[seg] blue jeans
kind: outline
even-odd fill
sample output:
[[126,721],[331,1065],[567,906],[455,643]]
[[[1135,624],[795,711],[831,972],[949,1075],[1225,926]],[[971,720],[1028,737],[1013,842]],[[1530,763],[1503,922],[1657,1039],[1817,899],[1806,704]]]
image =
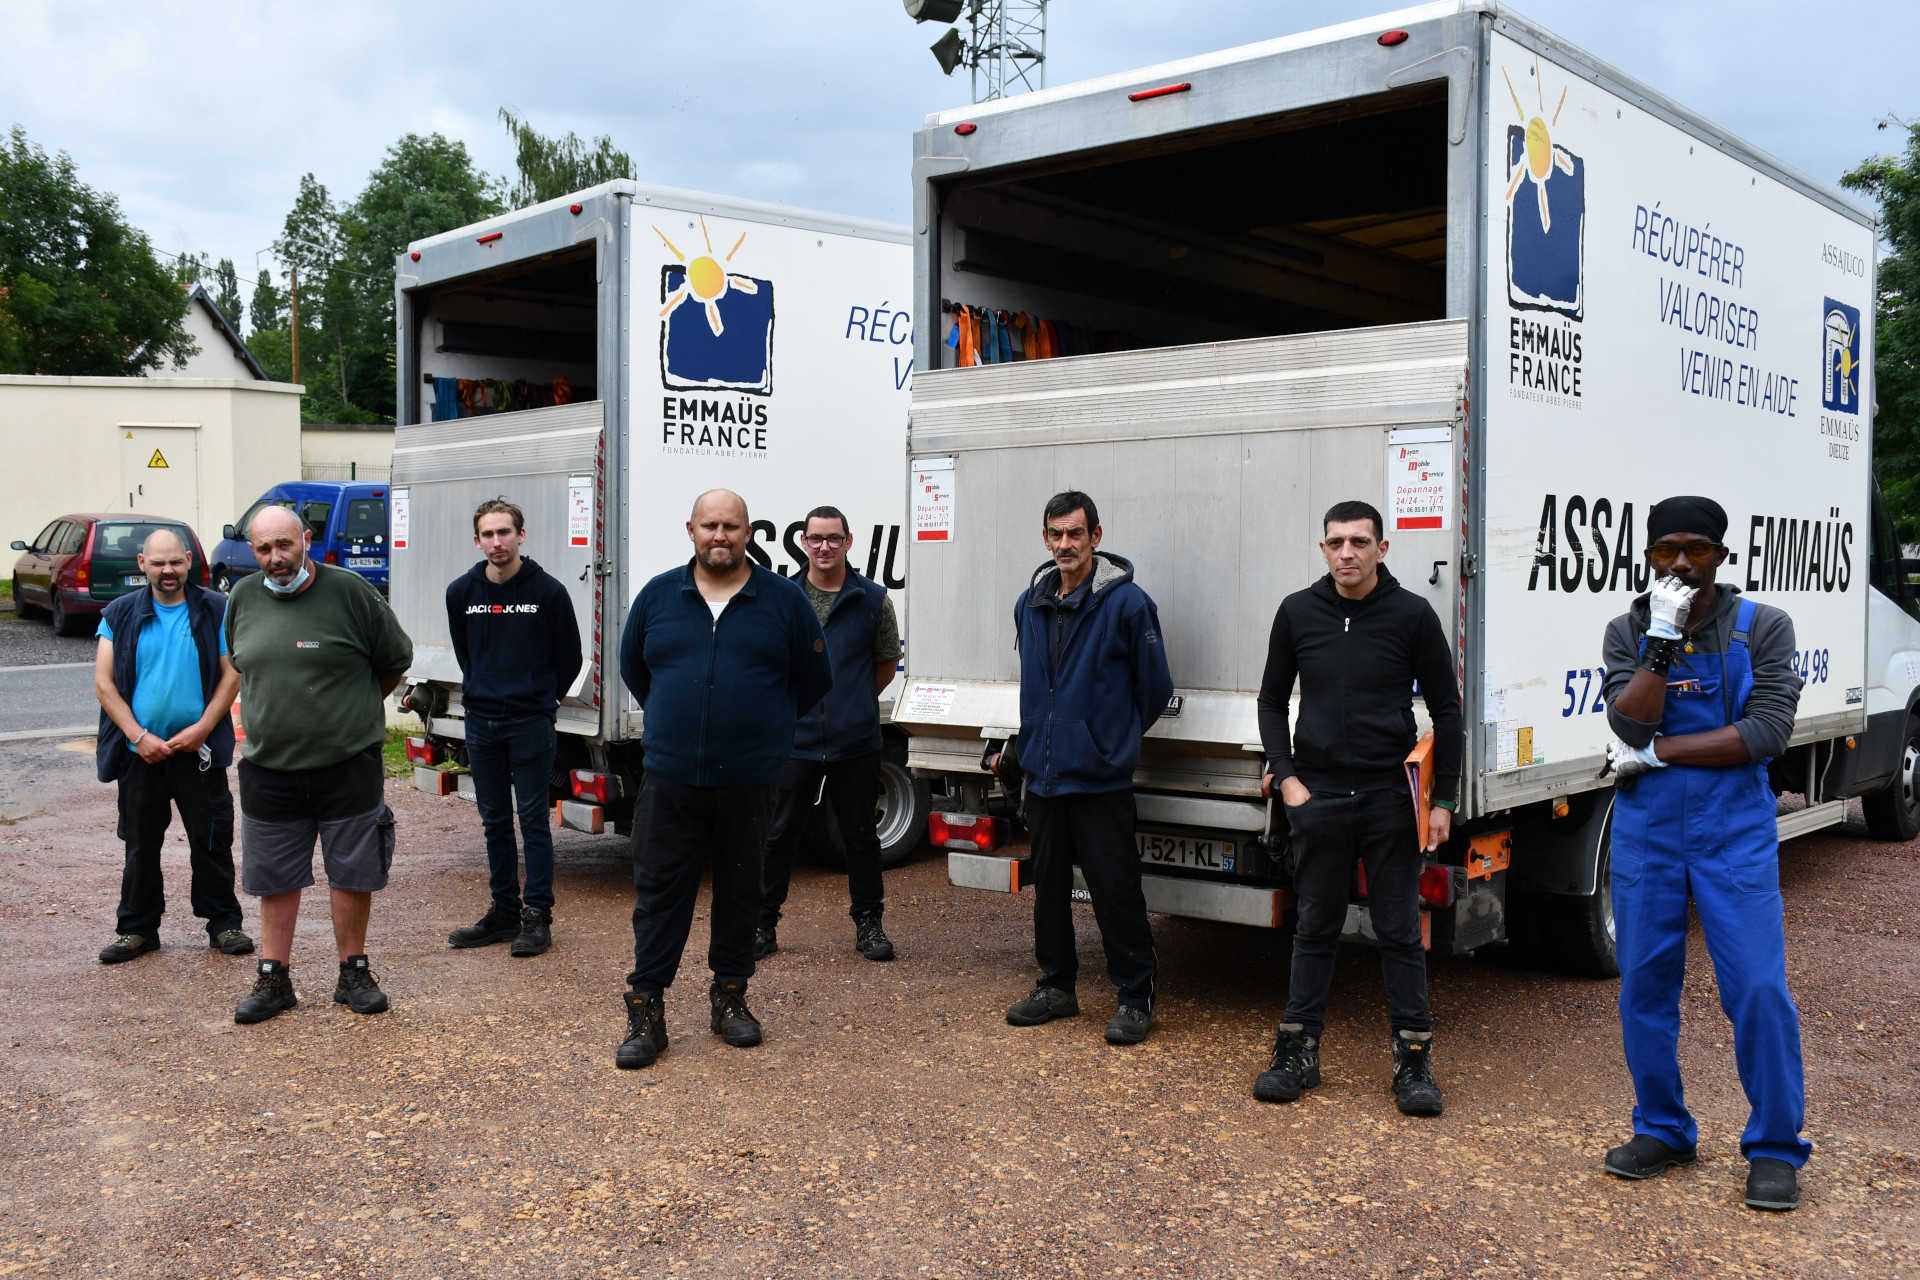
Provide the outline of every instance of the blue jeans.
[[[522,906],[551,911],[553,904],[553,850],[548,790],[555,757],[555,727],[550,717],[538,715],[509,719],[494,719],[470,713],[466,720],[468,762],[485,839],[493,904],[499,912],[517,918]],[[526,870],[523,900],[513,824],[517,809]]]

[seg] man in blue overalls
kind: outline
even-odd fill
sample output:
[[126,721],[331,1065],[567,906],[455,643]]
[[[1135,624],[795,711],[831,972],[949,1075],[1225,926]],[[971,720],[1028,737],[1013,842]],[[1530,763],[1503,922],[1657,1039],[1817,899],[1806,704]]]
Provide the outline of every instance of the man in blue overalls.
[[1682,495],[1655,504],[1649,512],[1647,560],[1657,580],[1605,633],[1606,701],[1616,740],[1607,751],[1618,780],[1612,818],[1611,877],[1621,978],[1620,1006],[1625,1054],[1636,1092],[1633,1140],[1608,1152],[1604,1167],[1615,1176],[1638,1180],[1696,1160],[1696,1125],[1684,1102],[1677,1052],[1690,897],[1697,909],[1726,1014],[1733,1024],[1738,1073],[1752,1108],[1740,1149],[1750,1163],[1745,1203],[1759,1209],[1790,1210],[1798,1204],[1797,1171],[1812,1149],[1802,1138],[1804,1092],[1798,1016],[1786,983],[1775,800],[1765,765],[1788,744],[1800,690],[1792,622],[1782,611],[1741,598],[1737,588],[1714,581],[1725,550],[1726,513],[1709,498]]

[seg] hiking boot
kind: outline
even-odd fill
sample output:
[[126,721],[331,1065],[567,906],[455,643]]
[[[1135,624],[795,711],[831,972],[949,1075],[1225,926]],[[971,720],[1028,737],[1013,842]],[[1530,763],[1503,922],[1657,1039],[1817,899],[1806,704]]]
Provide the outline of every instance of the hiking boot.
[[1629,1180],[1640,1180],[1655,1176],[1671,1166],[1691,1165],[1696,1159],[1696,1148],[1675,1148],[1649,1135],[1637,1135],[1626,1144],[1611,1149],[1605,1158],[1604,1167],[1609,1174]]
[[1131,1045],[1143,1042],[1148,1036],[1151,1024],[1151,1016],[1148,1010],[1124,1005],[1119,1007],[1105,1028],[1105,1039],[1111,1045]]
[[551,945],[551,913],[548,909],[529,907],[524,909],[518,934],[513,940],[509,949],[511,955],[517,957],[528,957],[537,956],[547,951]]
[[870,961],[891,961],[895,955],[894,947],[883,928],[879,911],[871,911],[854,916],[856,931],[856,949]]
[[238,928],[231,928],[220,932],[212,936],[209,943],[210,948],[216,949],[229,956],[239,956],[251,953],[255,945],[251,937]]
[[667,1047],[668,1038],[665,1026],[663,996],[657,992],[649,994],[628,991],[624,996],[628,1019],[628,1034],[616,1050],[615,1063],[619,1069],[638,1069],[650,1066]]
[[298,1000],[291,982],[289,968],[283,963],[263,958],[258,963],[256,980],[250,992],[236,1007],[234,1016],[236,1023],[251,1024],[265,1021],[297,1006]]
[[1269,1068],[1255,1077],[1254,1096],[1263,1102],[1284,1103],[1297,1099],[1305,1089],[1318,1086],[1321,1080],[1318,1037],[1308,1034],[1300,1024],[1282,1024],[1277,1030]]
[[516,909],[506,909],[495,903],[479,921],[472,925],[454,930],[448,936],[449,946],[458,949],[480,947],[516,938],[521,928],[520,912]]
[[1017,1026],[1035,1026],[1060,1018],[1077,1016],[1080,1012],[1075,992],[1044,984],[1038,984],[1028,995],[1007,1008],[1006,1019],[1009,1024]]
[[1432,1075],[1431,1066],[1432,1033],[1399,1030],[1393,1038],[1394,1074],[1391,1088],[1398,1110],[1404,1114],[1416,1116],[1439,1116],[1443,1108],[1442,1094]]
[[339,978],[333,996],[335,1003],[347,1004],[356,1014],[369,1015],[389,1009],[389,999],[380,989],[364,955],[355,955],[340,963]]
[[715,979],[710,986],[711,1017],[710,1029],[733,1047],[751,1047],[763,1043],[762,1027],[745,1003],[746,981],[725,981]]
[[756,961],[765,959],[779,951],[775,927],[770,926],[763,928],[756,928],[754,932],[752,954]]
[[97,954],[101,964],[115,964],[127,962],[145,953],[159,949],[160,943],[156,935],[128,933],[119,935]]
[[1797,1174],[1794,1166],[1777,1158],[1759,1157],[1751,1160],[1745,1195],[1745,1204],[1753,1208],[1780,1212],[1791,1211],[1798,1206]]

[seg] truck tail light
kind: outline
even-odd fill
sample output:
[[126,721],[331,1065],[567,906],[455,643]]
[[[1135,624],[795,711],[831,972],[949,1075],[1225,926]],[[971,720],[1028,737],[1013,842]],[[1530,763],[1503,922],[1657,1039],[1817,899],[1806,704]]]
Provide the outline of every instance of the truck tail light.
[[1453,889],[1452,868],[1442,865],[1428,865],[1422,869],[1419,881],[1419,895],[1423,903],[1431,907],[1442,908],[1450,907],[1453,903]]
[[604,805],[609,802],[614,789],[609,775],[592,771],[575,769],[569,772],[570,791],[575,799],[591,801]]
[[426,737],[408,736],[405,741],[406,747],[406,758],[409,762],[426,766],[432,766],[438,763],[438,752],[434,743]]
[[998,824],[995,819],[987,815],[933,812],[928,817],[929,841],[934,847],[988,852],[998,846],[1000,832]]

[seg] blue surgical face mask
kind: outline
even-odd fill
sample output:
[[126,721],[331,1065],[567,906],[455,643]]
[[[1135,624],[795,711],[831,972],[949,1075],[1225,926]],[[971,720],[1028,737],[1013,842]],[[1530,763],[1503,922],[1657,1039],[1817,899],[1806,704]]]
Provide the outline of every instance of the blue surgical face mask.
[[287,586],[281,586],[268,575],[262,575],[264,584],[270,592],[283,597],[295,594],[311,577],[308,561],[303,560],[299,573]]

